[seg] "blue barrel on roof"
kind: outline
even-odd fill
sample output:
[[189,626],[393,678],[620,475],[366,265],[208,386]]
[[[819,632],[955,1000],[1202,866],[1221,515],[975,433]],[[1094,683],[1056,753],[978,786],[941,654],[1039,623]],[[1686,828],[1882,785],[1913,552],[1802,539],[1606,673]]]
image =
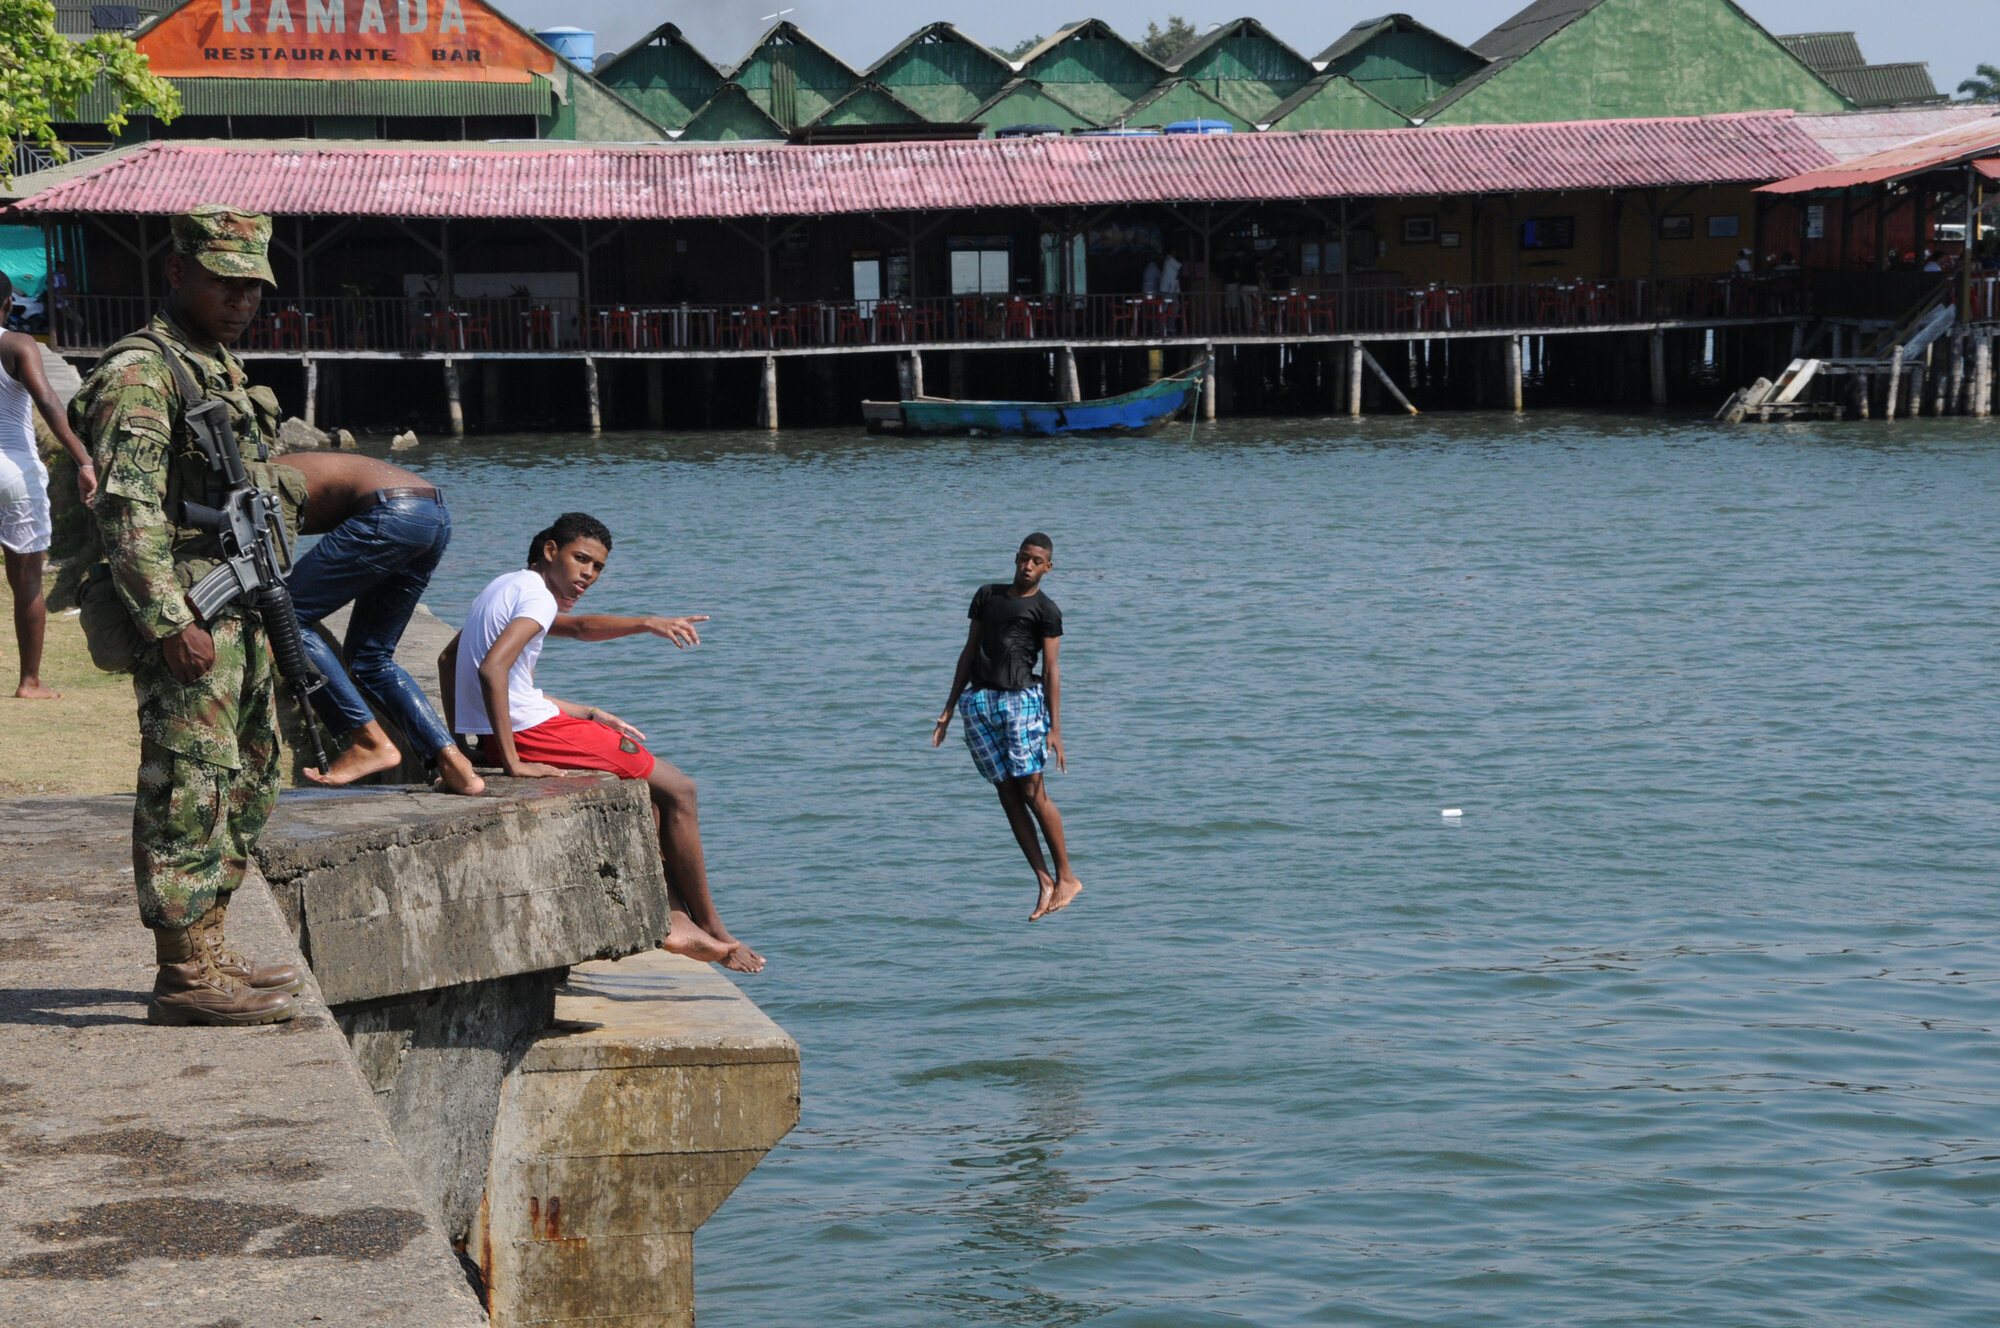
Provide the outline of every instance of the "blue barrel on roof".
[[557,27],[535,32],[536,36],[560,55],[586,72],[592,71],[594,64],[595,31],[571,27]]
[[1209,119],[1195,119],[1170,123],[1164,127],[1164,132],[1170,134],[1230,134],[1234,129],[1228,122]]

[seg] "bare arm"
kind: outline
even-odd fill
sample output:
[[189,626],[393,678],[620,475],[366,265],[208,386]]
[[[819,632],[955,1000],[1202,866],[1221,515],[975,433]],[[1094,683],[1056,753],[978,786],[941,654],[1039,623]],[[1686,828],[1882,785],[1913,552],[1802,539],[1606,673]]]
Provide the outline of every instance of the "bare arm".
[[98,484],[92,455],[69,426],[66,411],[47,381],[37,343],[20,334],[8,334],[5,340],[8,354],[0,358],[8,373],[26,389],[40,414],[54,435],[74,459],[79,469],[78,482],[79,497],[87,504],[91,502]]
[[516,749],[508,704],[508,673],[527,645],[543,628],[532,618],[517,618],[509,623],[479,665],[478,678],[482,697],[505,774],[517,777],[539,777],[560,774],[556,767],[521,760]]
[[605,641],[643,633],[648,633],[672,641],[681,648],[700,643],[694,624],[710,620],[707,615],[680,617],[558,614],[549,631],[552,636],[585,641]]
[[1060,678],[1058,660],[1059,638],[1049,637],[1043,639],[1044,662],[1043,686],[1050,717],[1049,748],[1054,757],[1058,772],[1066,773],[1066,760],[1063,748],[1060,727]]
[[951,718],[959,699],[969,682],[971,668],[977,646],[980,624],[974,621],[969,627],[967,638],[957,662],[950,692],[945,706],[935,725],[933,736],[933,747],[941,745],[950,725]]

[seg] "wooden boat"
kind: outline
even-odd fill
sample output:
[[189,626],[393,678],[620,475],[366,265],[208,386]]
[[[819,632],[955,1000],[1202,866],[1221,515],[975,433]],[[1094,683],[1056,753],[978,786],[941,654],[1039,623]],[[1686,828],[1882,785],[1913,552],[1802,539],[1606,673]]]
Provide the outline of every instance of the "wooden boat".
[[1205,364],[1162,379],[1131,392],[1101,400],[1070,402],[965,401],[927,396],[895,402],[862,402],[864,419],[870,432],[921,435],[1003,435],[1040,436],[1108,434],[1135,435],[1152,431],[1194,409],[1207,371]]

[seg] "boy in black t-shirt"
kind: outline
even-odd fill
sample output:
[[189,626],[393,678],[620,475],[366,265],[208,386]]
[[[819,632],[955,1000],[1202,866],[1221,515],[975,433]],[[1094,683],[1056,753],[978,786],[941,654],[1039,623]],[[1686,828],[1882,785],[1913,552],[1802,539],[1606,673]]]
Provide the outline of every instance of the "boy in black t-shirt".
[[[958,660],[949,700],[932,733],[934,748],[943,742],[955,707],[964,715],[966,741],[981,774],[994,784],[1015,835],[1038,880],[1038,901],[1030,922],[1068,906],[1083,889],[1068,861],[1060,814],[1044,788],[1043,772],[1050,751],[1060,772],[1066,768],[1060,732],[1058,649],[1063,624],[1058,606],[1038,589],[1043,576],[1052,569],[1052,541],[1039,531],[1025,539],[1016,554],[1014,581],[982,586],[971,601],[969,636]],[[1046,837],[1056,867],[1052,875],[1042,852],[1039,834]],[[1043,677],[1033,676],[1038,655],[1043,660]]]

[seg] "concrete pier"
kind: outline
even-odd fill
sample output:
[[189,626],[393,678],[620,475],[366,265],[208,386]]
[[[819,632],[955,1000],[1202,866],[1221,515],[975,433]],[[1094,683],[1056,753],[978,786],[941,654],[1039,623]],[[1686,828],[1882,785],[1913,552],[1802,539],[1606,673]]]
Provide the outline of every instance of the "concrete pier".
[[310,962],[314,981],[293,1022],[259,1029],[158,1029],[142,1022],[153,967],[131,894],[129,797],[5,802],[10,851],[0,873],[0,1179],[12,1202],[0,1225],[0,1323],[12,1327],[242,1323],[688,1325],[693,1321],[692,1233],[798,1118],[798,1047],[719,973],[653,948],[666,926],[668,897],[642,787],[606,777],[513,781],[491,776],[488,796],[465,800],[410,787],[294,791],[282,797],[260,847],[261,862],[230,908],[231,939],[262,958]]

